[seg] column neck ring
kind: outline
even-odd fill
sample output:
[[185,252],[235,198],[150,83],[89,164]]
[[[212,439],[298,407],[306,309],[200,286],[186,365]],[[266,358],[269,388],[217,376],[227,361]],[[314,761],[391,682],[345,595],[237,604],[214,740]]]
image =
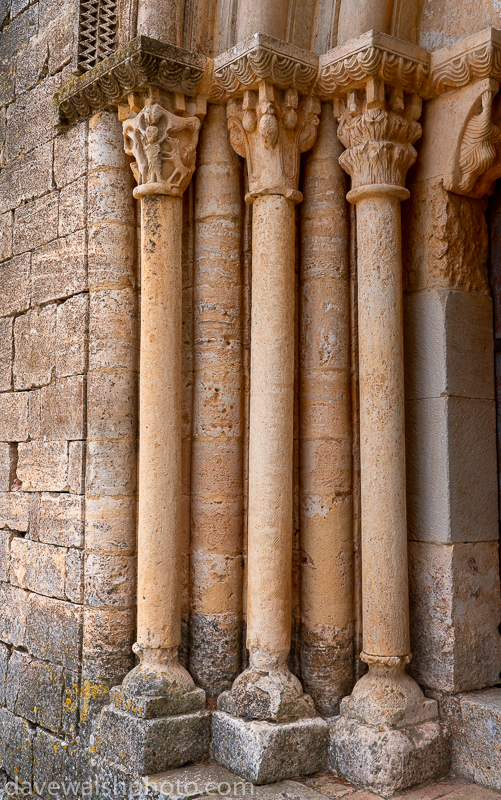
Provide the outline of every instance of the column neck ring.
[[403,201],[409,198],[410,194],[409,190],[401,186],[390,184],[367,184],[350,190],[347,195],[347,200],[351,203],[356,205],[360,200],[380,196],[392,197],[397,199]]

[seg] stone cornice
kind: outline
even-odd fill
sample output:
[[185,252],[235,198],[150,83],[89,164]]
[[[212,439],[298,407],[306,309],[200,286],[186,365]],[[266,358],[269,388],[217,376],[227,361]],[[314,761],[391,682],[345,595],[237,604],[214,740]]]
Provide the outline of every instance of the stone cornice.
[[318,56],[314,53],[297,47],[262,33],[258,33],[217,57],[214,62],[215,84],[208,98],[222,100],[248,90],[256,88],[261,81],[267,81],[279,89],[292,88],[304,95],[310,92],[318,73]]
[[58,124],[65,125],[90,116],[97,112],[106,108],[115,108],[119,105],[127,102],[127,96],[148,86],[153,86],[164,91],[176,92],[189,96],[194,96],[200,91],[211,65],[211,60],[200,54],[189,52],[144,36],[138,36],[126,45],[118,49],[112,56],[101,62],[82,76],[72,78],[53,98]]
[[344,96],[354,90],[364,88],[368,80],[379,77],[388,85],[400,91],[410,93],[420,93],[427,77],[429,65],[429,53],[418,46],[375,31],[370,31],[357,38],[346,42],[321,56],[319,60],[319,74],[314,90],[323,100]]
[[488,28],[457,42],[452,46],[438,50],[431,54],[430,65],[430,74],[423,97],[430,98],[435,97],[447,92],[462,88],[477,81],[489,78],[501,81],[501,31],[493,28]]

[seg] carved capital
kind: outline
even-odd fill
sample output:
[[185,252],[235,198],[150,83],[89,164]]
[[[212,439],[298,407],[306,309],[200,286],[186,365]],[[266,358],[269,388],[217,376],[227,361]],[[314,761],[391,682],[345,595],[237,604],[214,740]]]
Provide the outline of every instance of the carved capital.
[[351,93],[346,102],[337,102],[335,112],[339,119],[338,136],[343,145],[347,148],[338,161],[352,178],[352,191],[362,187],[377,185],[404,187],[407,172],[418,156],[412,144],[421,136],[421,126],[417,121],[421,111],[421,101],[417,95],[407,95],[398,90],[387,91],[381,78],[369,80],[364,93]]
[[256,34],[215,60],[215,78],[221,97],[227,98],[227,112],[231,143],[236,152],[248,161],[249,191],[246,197],[247,202],[252,202],[259,194],[281,194],[298,203],[303,197],[298,190],[300,154],[312,146],[316,138],[320,100],[308,94],[317,74],[318,56],[263,34]]
[[123,122],[124,142],[125,152],[135,158],[131,168],[138,185],[134,191],[134,197],[140,197],[149,194],[166,194],[174,196],[182,196],[194,172],[199,131],[201,126],[200,120],[193,116],[177,116],[154,101],[146,104],[136,116]]
[[[421,170],[425,179],[428,174],[442,174],[445,189],[471,198],[478,198],[492,193],[495,180],[501,176],[501,122],[498,95],[501,76],[501,32],[493,29],[487,29],[432,54],[430,75],[424,94],[430,99],[427,109],[424,145],[422,154],[423,166]],[[431,136],[440,140],[440,147],[433,146]]]
[[[338,136],[346,149],[338,161],[352,177],[352,191],[371,186],[404,187],[407,172],[418,156],[412,144],[421,136],[421,127],[418,122],[422,106],[420,94],[428,73],[429,54],[417,46],[390,36],[371,31],[362,36],[343,44],[321,57],[316,87],[321,97],[334,100],[334,114],[339,119]],[[405,197],[407,192],[396,191],[396,196]]]
[[231,144],[237,153],[246,159],[248,168],[249,190],[246,200],[251,203],[259,194],[281,194],[297,202],[303,198],[298,189],[300,154],[310,148],[315,141],[319,122],[320,102],[314,97],[301,98],[293,87],[282,91],[263,81],[257,91],[252,90],[245,92],[244,97],[230,100],[227,107],[228,124]]

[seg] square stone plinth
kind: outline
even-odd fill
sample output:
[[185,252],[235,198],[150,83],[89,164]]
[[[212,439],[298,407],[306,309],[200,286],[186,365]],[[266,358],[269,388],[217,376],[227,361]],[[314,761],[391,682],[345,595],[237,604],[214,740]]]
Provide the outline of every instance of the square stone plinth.
[[329,731],[328,723],[319,717],[302,719],[292,722],[276,723],[235,718],[221,711],[215,711],[213,715],[213,727],[212,750],[213,756],[220,765],[256,784],[266,784],[314,773],[326,769]]
[[387,798],[405,789],[446,774],[450,764],[449,738],[445,724],[437,721],[430,721],[406,728],[381,730],[364,725],[355,720],[341,717],[331,723],[329,756],[330,766],[341,777],[358,786],[369,789]]
[[101,717],[99,737],[100,754],[109,762],[116,763],[128,770],[142,776],[149,775],[184,765],[190,762],[202,762],[208,758],[211,732],[211,713],[207,711],[199,711],[194,713],[153,719],[141,719],[111,705],[104,708]]

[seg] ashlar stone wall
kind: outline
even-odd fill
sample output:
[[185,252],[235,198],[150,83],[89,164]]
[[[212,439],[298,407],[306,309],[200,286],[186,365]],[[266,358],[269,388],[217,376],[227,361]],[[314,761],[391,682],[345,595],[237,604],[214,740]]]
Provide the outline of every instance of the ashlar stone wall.
[[0,8],[0,488],[0,765],[10,777],[41,786],[67,763],[77,770],[77,742],[89,739],[91,721],[108,696],[109,688],[130,669],[135,620],[135,540],[137,393],[137,312],[135,244],[135,210],[130,189],[132,177],[123,153],[121,128],[115,115],[105,113],[61,133],[54,125],[51,96],[68,80],[73,49],[74,9],[72,2],[12,0]]

